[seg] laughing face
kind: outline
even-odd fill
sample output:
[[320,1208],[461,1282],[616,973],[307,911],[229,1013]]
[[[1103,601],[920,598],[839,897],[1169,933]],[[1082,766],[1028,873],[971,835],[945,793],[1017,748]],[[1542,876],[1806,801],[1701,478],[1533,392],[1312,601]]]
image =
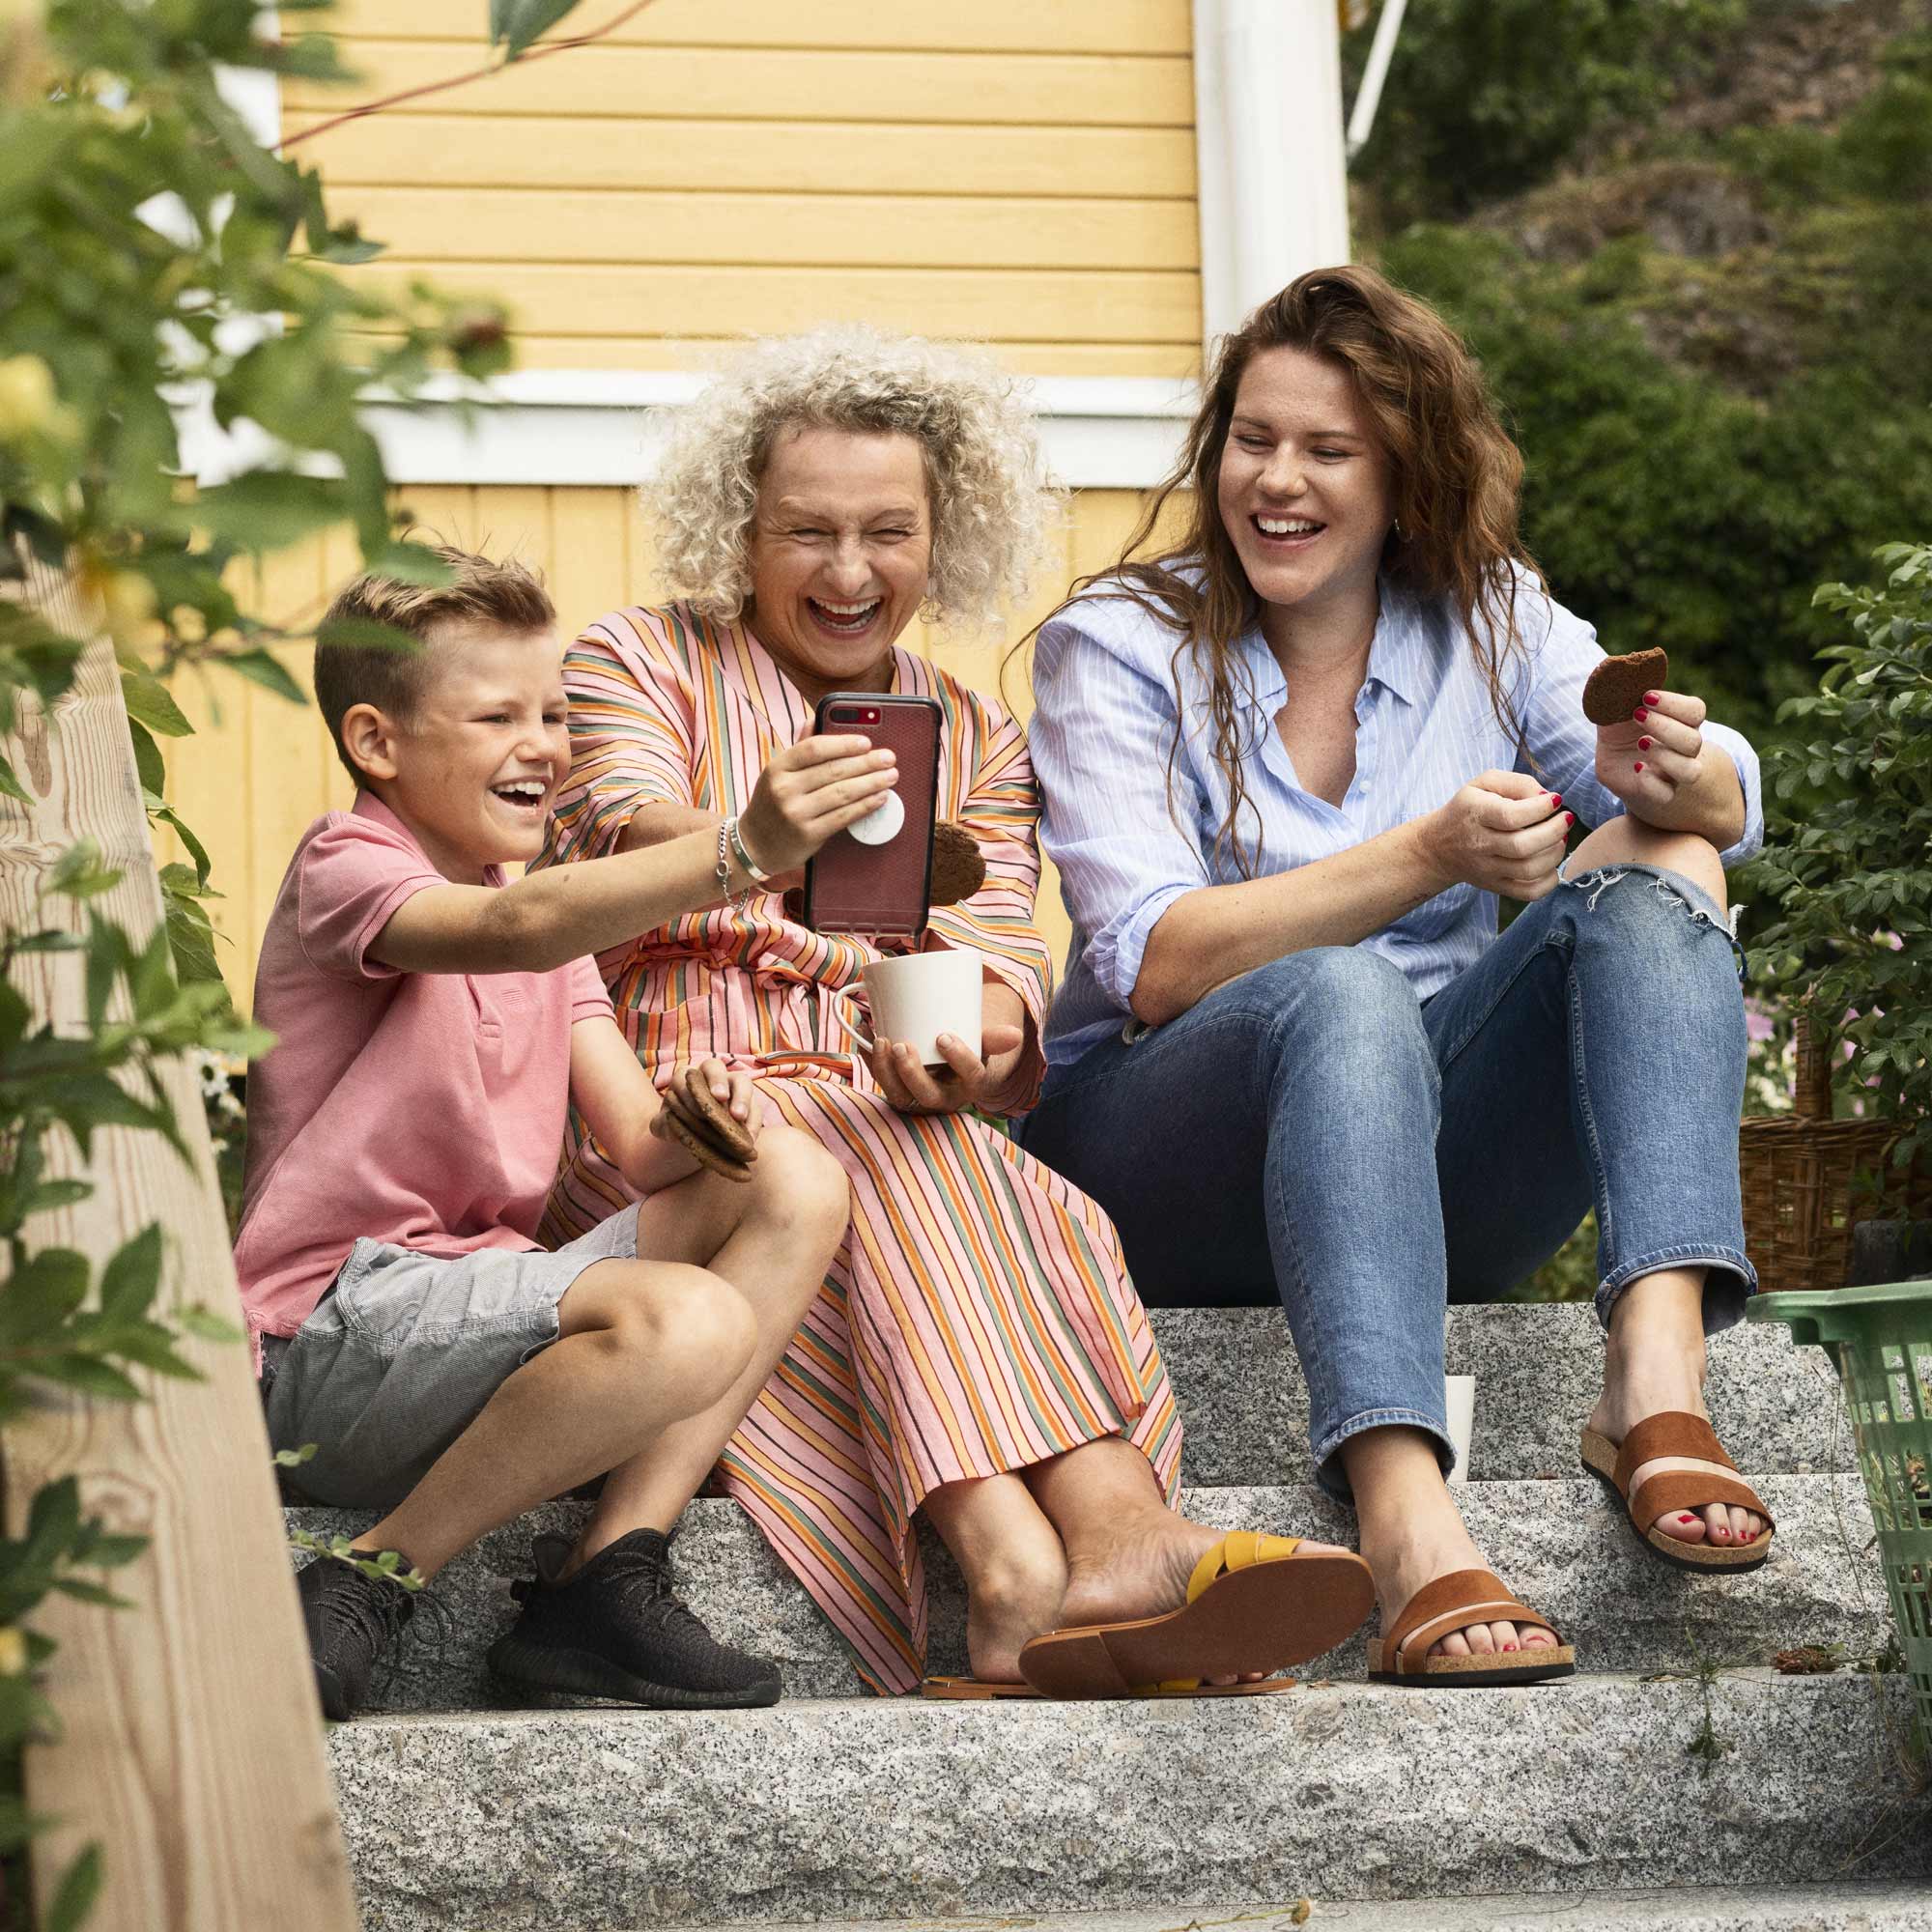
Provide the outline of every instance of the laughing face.
[[891,680],[890,649],[924,599],[931,557],[931,517],[923,453],[916,439],[901,433],[867,434],[811,425],[783,434],[774,446],[760,481],[749,554],[753,582],[746,621],[810,702],[836,689],[887,689]]
[[1377,573],[1394,513],[1389,469],[1350,372],[1341,364],[1285,346],[1255,354],[1241,376],[1219,474],[1219,510],[1251,584],[1265,606],[1310,615],[1321,608],[1373,599]]
[[478,883],[487,865],[532,860],[541,849],[551,805],[569,769],[571,758],[560,640],[553,634],[510,635],[494,628],[438,630],[428,644],[427,682],[409,717],[397,721],[369,705],[352,706],[343,719],[344,741],[382,799],[411,828],[437,868],[458,883]]

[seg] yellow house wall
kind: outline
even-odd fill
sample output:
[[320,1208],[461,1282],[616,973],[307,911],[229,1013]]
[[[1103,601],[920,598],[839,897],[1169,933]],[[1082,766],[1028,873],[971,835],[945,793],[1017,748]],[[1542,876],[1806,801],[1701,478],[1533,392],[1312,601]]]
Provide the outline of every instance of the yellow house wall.
[[[213,882],[224,895],[209,908],[225,942],[217,950],[236,1000],[247,1009],[262,932],[288,860],[303,829],[324,810],[348,808],[354,795],[318,713],[219,672],[204,682],[181,679],[176,691],[198,734],[169,745],[169,797],[210,849]],[[452,541],[501,554],[514,552],[543,569],[566,630],[572,635],[611,608],[654,597],[649,531],[630,491],[604,489],[415,486],[401,494],[420,523]],[[1078,494],[1040,576],[1036,597],[1008,634],[1016,639],[1050,610],[1072,578],[1101,568],[1116,556],[1144,504],[1140,492],[1094,490]],[[295,626],[314,623],[331,593],[355,569],[354,540],[346,530],[273,558],[247,585],[248,600],[261,616]],[[980,689],[997,690],[1008,642],[984,638],[941,639],[917,627],[903,639]],[[1039,922],[1063,961],[1069,929],[1050,867],[1039,895]],[[1023,664],[1005,679],[1006,696],[1023,718],[1030,707]],[[289,669],[307,687],[311,652],[295,646],[280,653]],[[162,860],[183,856],[167,839]]]
[[[707,361],[724,339],[844,319],[988,341],[1026,374],[1184,376],[1198,368],[1201,321],[1189,0],[660,0],[608,41],[553,54],[323,133],[298,151],[324,171],[334,206],[392,250],[356,273],[388,286],[418,276],[503,298],[516,313],[525,367],[671,369]],[[325,20],[363,77],[351,89],[289,83],[283,124],[293,133],[358,101],[432,83],[480,64],[481,0],[350,0]]]

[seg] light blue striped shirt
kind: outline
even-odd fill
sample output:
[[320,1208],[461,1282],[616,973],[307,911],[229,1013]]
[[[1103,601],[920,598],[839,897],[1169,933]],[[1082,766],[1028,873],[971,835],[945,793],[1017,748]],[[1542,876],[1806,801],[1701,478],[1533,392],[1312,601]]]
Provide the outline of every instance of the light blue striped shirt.
[[[1167,909],[1189,891],[1240,878],[1232,852],[1214,853],[1215,835],[1228,810],[1228,786],[1213,761],[1206,679],[1186,655],[1179,668],[1186,728],[1173,765],[1172,814],[1166,778],[1178,712],[1171,660],[1179,638],[1130,600],[1088,592],[1044,626],[1037,639],[1030,742],[1044,799],[1041,842],[1058,868],[1074,931],[1065,980],[1052,1008],[1045,1045],[1050,1065],[1067,1065],[1123,1025],[1150,934]],[[1287,678],[1256,627],[1234,647],[1253,727],[1241,762],[1249,798],[1239,830],[1260,874],[1282,872],[1344,850],[1438,808],[1487,768],[1529,768],[1497,720],[1466,637],[1447,600],[1427,600],[1384,580],[1365,681],[1356,698],[1356,772],[1339,808],[1302,789],[1273,721],[1288,696]],[[1581,686],[1603,655],[1593,629],[1525,581],[1517,603],[1527,656],[1511,692],[1539,776],[1586,825],[1600,824],[1624,809],[1594,778],[1595,731],[1580,710]],[[1475,961],[1498,931],[1496,897],[1462,883],[1362,941],[1400,966],[1425,999]],[[1758,758],[1740,732],[1708,723],[1703,732],[1735,761],[1747,813],[1743,838],[1723,855],[1727,866],[1747,860],[1763,840]]]

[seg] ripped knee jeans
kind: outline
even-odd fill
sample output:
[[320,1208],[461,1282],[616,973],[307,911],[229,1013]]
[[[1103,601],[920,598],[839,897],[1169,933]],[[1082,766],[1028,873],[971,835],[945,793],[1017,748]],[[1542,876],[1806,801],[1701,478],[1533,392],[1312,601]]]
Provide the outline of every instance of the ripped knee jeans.
[[1567,861],[1554,892],[1524,910],[1478,962],[1426,1003],[1423,1016],[1443,1075],[1443,1110],[1437,1148],[1452,1298],[1480,1298],[1519,1280],[1595,1206],[1599,1224],[1597,1310],[1605,1326],[1621,1292],[1638,1277],[1669,1266],[1705,1267],[1704,1326],[1709,1333],[1737,1322],[1756,1281],[1745,1250],[1736,1153],[1747,1057],[1741,951],[1730,918],[1690,879],[1649,864],[1619,864],[1570,876]]

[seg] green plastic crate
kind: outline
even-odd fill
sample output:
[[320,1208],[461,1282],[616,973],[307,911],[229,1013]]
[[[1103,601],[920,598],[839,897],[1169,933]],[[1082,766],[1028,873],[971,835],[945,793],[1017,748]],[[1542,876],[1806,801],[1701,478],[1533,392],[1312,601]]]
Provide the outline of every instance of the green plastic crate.
[[1796,1342],[1824,1348],[1837,1363],[1878,1539],[1878,1548],[1893,1617],[1913,1689],[1921,1742],[1932,1752],[1932,1281],[1915,1281],[1835,1291],[1760,1294],[1747,1303],[1747,1320],[1789,1324]]

